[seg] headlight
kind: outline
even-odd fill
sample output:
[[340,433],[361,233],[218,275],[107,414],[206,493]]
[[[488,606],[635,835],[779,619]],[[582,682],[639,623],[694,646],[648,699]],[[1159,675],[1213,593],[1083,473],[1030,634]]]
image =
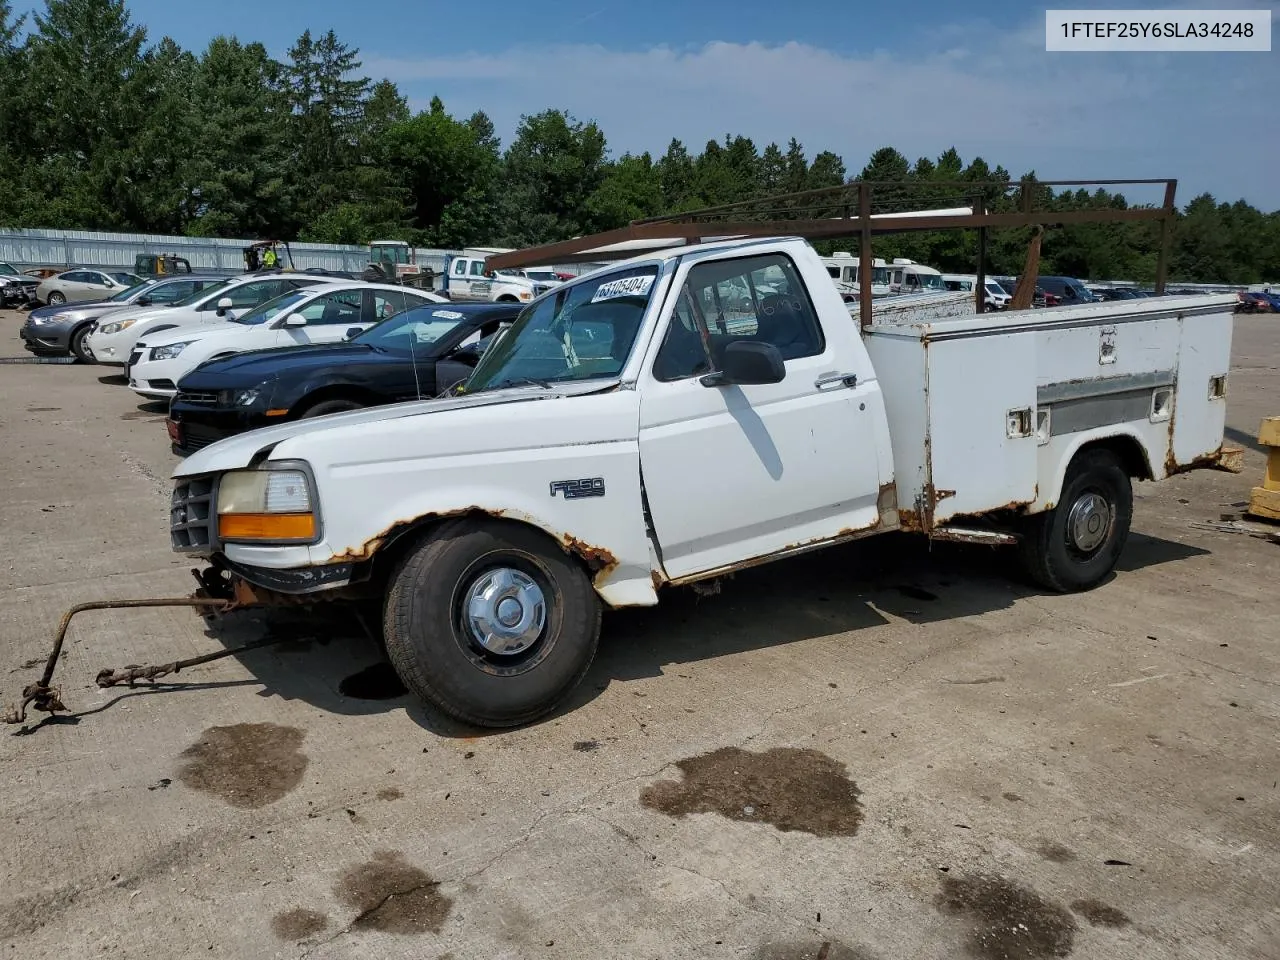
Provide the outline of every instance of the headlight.
[[244,470],[224,473],[219,482],[217,497],[218,530],[221,540],[257,540],[310,542],[315,540],[318,526],[313,506],[308,475],[300,470]]
[[266,394],[262,384],[248,389],[230,390],[225,392],[226,402],[233,406],[242,407],[250,407]]
[[30,319],[34,325],[40,325],[62,319],[61,313],[48,316],[32,316]]
[[114,334],[130,327],[137,322],[134,318],[129,320],[116,321],[110,322],[102,326],[99,331],[104,334]]
[[532,299],[532,293],[527,291],[520,291],[518,295],[520,300],[525,301]]
[[150,359],[154,361],[172,359],[178,356],[185,347],[196,341],[184,341],[151,348],[150,355]]

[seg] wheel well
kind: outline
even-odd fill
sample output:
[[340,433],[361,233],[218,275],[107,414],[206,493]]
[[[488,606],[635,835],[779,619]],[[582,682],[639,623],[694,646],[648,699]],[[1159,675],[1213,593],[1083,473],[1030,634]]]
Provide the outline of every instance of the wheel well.
[[1142,480],[1152,480],[1153,474],[1145,450],[1136,438],[1126,435],[1120,435],[1092,441],[1081,446],[1076,452],[1073,459],[1088,451],[1099,449],[1106,449],[1114,454],[1130,477]]
[[383,542],[376,550],[371,559],[367,581],[381,586],[393,575],[403,559],[427,538],[446,525],[469,522],[486,522],[533,530],[545,537],[548,543],[559,547],[581,564],[588,577],[592,577],[603,565],[596,554],[571,539],[569,545],[559,542],[545,530],[535,524],[499,516],[480,508],[474,508],[445,515],[428,515],[393,527],[381,538]]
[[383,402],[383,398],[371,392],[358,387],[343,385],[332,385],[319,388],[307,394],[292,406],[290,419],[295,419],[307,410],[321,403],[333,400],[350,400],[366,406],[376,405]]
[[502,302],[506,303],[515,302],[519,302],[517,297],[507,294],[498,297],[497,302]]

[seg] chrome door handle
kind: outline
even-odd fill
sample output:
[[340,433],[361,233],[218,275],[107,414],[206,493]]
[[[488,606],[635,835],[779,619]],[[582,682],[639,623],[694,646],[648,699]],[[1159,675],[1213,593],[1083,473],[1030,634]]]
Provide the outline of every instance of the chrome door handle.
[[857,375],[850,373],[848,374],[837,374],[831,375],[817,379],[814,383],[815,388],[820,389],[833,384],[839,384],[851,388],[856,387],[857,383]]

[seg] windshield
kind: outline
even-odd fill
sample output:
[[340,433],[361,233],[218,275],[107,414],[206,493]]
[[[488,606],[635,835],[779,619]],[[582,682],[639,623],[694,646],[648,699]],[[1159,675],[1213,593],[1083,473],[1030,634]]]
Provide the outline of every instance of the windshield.
[[197,291],[182,299],[176,301],[170,306],[179,307],[184,307],[194,305],[203,302],[212,294],[224,289],[230,284],[231,280],[227,279],[205,287]]
[[141,282],[143,278],[131,273],[125,272],[113,272],[108,275],[117,282],[129,286],[136,285]]
[[936,274],[915,274],[921,291],[926,291],[941,292],[947,289],[941,276]]
[[988,293],[999,296],[1008,296],[1007,292],[1003,289],[999,283],[993,281],[989,281],[984,285]]
[[0,262],[0,274],[13,275],[17,275],[21,272],[16,267],[6,262]]
[[618,376],[625,365],[649,301],[657,274],[656,265],[644,265],[606,274],[591,280],[558,287],[523,310],[509,331],[483,358],[465,386],[469,393],[531,383],[544,384],[554,381],[575,381]]
[[107,299],[117,302],[126,302],[131,300],[134,296],[139,294],[145,289],[153,285],[155,281],[145,280],[119,292]]
[[301,301],[314,295],[314,291],[306,290],[295,290],[276,297],[257,306],[238,317],[230,316],[224,318],[236,323],[247,325],[260,325],[267,322],[282,312],[290,309]]
[[448,336],[466,317],[459,311],[436,308],[424,307],[407,311],[384,320],[355,337],[352,341],[388,351],[407,354],[411,351],[420,356],[438,341]]

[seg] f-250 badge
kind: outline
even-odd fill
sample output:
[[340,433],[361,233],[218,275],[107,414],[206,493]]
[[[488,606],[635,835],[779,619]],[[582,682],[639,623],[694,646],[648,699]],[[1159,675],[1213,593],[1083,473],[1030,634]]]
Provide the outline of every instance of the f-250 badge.
[[593,497],[603,497],[605,493],[605,483],[602,477],[584,479],[555,481],[550,483],[550,496],[555,497],[557,493],[561,493],[565,500]]

